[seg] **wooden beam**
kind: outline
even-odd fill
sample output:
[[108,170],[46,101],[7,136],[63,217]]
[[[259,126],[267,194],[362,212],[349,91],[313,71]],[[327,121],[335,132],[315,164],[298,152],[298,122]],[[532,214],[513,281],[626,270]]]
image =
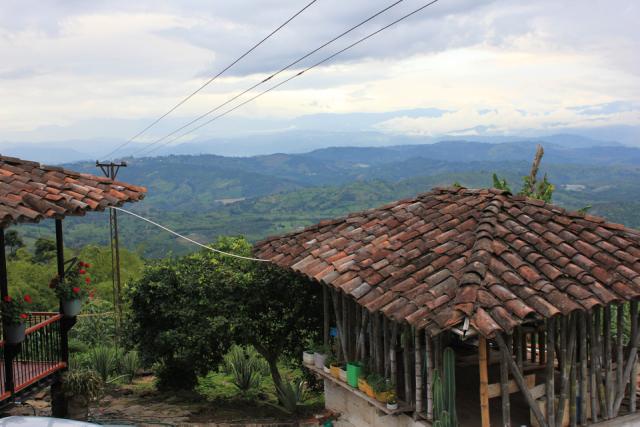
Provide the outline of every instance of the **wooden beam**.
[[546,362],[546,406],[547,422],[549,426],[555,426],[555,403],[554,380],[555,372],[554,368],[555,358],[555,318],[548,318],[546,326],[547,349]]
[[415,329],[414,334],[414,341],[415,363],[415,409],[416,415],[422,413],[423,409],[423,385],[422,362],[422,354],[421,335],[419,330]]
[[514,337],[515,345],[516,358],[518,367],[522,370],[523,366],[524,366],[523,361],[523,339],[522,326],[517,326]]
[[329,298],[327,285],[322,285],[323,303],[323,342],[325,346],[329,346],[330,334],[330,321]]
[[394,385],[398,385],[397,370],[397,339],[398,325],[396,322],[392,322],[390,353],[389,357],[390,357],[391,380]]
[[366,340],[365,333],[369,316],[368,310],[364,308],[361,308],[360,323],[356,348],[356,357],[362,360],[365,356],[365,342]]
[[488,390],[488,374],[487,351],[487,339],[480,335],[478,344],[479,364],[480,386],[480,396],[481,418],[482,427],[490,427],[489,399]]
[[405,401],[410,404],[413,402],[412,387],[412,379],[410,362],[411,340],[412,336],[411,329],[408,325],[404,325],[403,338],[403,368],[404,372],[405,394]]
[[383,316],[383,321],[382,325],[383,333],[383,351],[384,377],[388,378],[390,374],[390,352],[389,347],[390,349],[389,337],[390,333],[389,332],[389,322],[386,316]]
[[546,421],[538,405],[528,388],[526,382],[516,364],[508,354],[508,348],[501,334],[496,334],[495,339],[503,354],[505,354],[504,358],[507,362],[511,371],[511,373],[518,385],[530,408],[533,412],[536,419],[540,427],[547,427]]
[[616,345],[617,343],[616,352],[616,387],[615,392],[616,398],[614,404],[614,417],[617,413],[617,406],[618,395],[623,395],[626,384],[626,382],[623,376],[624,356],[624,348],[623,344],[624,340],[624,304],[618,304],[616,307],[616,312],[617,316],[616,321]]
[[[498,397],[504,396],[503,388],[503,384],[502,380],[498,383],[493,383],[488,385],[488,395],[489,399],[497,398]],[[507,381],[506,386],[506,390],[507,394],[511,394],[516,393],[520,391],[518,384],[513,379]],[[533,388],[535,385],[535,374],[531,374],[524,376],[524,378],[528,388]],[[500,353],[500,361],[502,361],[502,353]],[[508,376],[508,363],[506,363],[507,371]]]

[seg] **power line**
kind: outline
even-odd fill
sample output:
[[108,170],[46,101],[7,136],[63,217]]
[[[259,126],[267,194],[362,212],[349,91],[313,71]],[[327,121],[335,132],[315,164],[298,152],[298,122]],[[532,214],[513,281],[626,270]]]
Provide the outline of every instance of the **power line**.
[[265,83],[309,57],[325,47],[331,44],[382,14],[405,0],[398,0],[338,35],[277,71],[243,91],[235,95],[226,101],[194,119],[168,134],[158,139],[146,146],[132,153],[134,156],[144,152],[150,148],[158,144],[215,112],[249,92]]
[[244,58],[270,38],[317,1],[319,0],[312,0],[305,6],[288,19],[274,30],[227,66],[208,80],[196,90],[184,98],[166,112],[127,141],[117,147],[105,156],[103,157],[108,158],[127,145],[139,137],[166,117],[210,84],[228,70]]
[[117,207],[109,207],[114,210],[120,211],[135,217],[153,225],[189,242],[196,245],[213,252],[223,255],[237,258],[247,260],[261,262],[270,262],[269,260],[250,257],[243,256],[235,254],[222,251],[203,244],[187,237],[172,230],[160,224],[133,212]]
[[351,44],[303,70],[281,82],[246,100],[232,108],[191,129],[185,133],[181,134],[158,146],[145,154],[148,155],[172,142],[173,142],[197,130],[230,113],[252,101],[272,91],[312,69],[320,65],[329,61],[335,57],[352,48],[394,25],[406,19],[439,1],[440,0],[433,0],[377,30]]

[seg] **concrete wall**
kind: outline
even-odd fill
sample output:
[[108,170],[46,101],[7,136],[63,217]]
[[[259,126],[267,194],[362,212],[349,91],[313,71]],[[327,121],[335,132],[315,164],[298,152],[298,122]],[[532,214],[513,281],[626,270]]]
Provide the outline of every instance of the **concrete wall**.
[[340,420],[335,425],[339,427],[425,427],[431,424],[421,421],[414,421],[411,416],[403,415],[387,415],[378,410],[364,400],[345,389],[332,383],[331,381],[324,380],[325,400],[325,404],[326,408],[341,414]]

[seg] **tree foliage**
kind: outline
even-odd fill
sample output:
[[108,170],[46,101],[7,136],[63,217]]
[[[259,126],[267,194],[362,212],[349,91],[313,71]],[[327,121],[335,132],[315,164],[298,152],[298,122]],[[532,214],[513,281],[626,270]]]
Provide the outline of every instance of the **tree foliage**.
[[[157,364],[158,386],[162,388],[192,388],[196,383],[197,377],[217,368],[232,343],[252,345],[269,362],[269,369],[276,385],[283,383],[277,365],[283,356],[297,358],[307,340],[320,331],[322,309],[319,288],[285,271],[272,266],[222,255],[207,250],[180,258],[161,261],[146,268],[141,279],[129,286],[131,305],[131,337],[139,346],[142,357],[147,364]],[[252,246],[243,238],[222,238],[214,245],[219,250],[250,256]]]

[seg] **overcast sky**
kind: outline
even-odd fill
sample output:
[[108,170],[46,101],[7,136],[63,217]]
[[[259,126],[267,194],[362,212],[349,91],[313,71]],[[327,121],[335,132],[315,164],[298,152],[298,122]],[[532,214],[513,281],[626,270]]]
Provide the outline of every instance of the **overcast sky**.
[[[234,113],[189,137],[273,130],[288,126],[296,117],[320,113],[383,112],[418,109],[438,109],[440,114],[386,116],[372,128],[384,132],[415,135],[468,134],[518,134],[532,129],[553,132],[557,129],[640,125],[640,3],[636,0],[586,1],[442,0],[417,15],[382,33],[321,68],[316,69]],[[99,139],[126,140],[302,7],[309,0],[110,0],[106,1],[62,0],[3,0],[0,10],[0,142]],[[318,0],[291,24],[143,138],[149,142],[207,110],[389,4],[392,0]],[[308,65],[419,6],[425,1],[405,0],[396,7],[304,63]]]

